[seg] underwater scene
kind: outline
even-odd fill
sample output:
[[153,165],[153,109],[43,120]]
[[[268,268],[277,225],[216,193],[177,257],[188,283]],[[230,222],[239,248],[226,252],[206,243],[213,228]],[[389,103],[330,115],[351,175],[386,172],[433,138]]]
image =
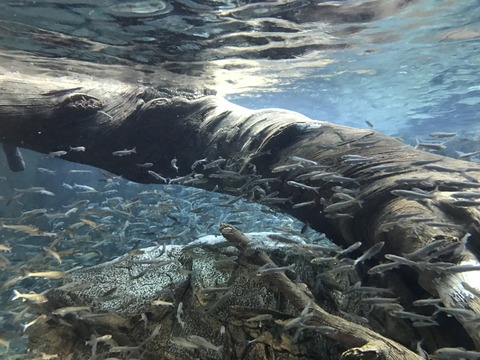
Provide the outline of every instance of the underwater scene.
[[105,0],[0,0],[0,185],[0,359],[66,359],[70,360],[159,359],[291,360],[296,359],[480,359],[480,2],[472,0],[267,0],[161,0],[139,1]]

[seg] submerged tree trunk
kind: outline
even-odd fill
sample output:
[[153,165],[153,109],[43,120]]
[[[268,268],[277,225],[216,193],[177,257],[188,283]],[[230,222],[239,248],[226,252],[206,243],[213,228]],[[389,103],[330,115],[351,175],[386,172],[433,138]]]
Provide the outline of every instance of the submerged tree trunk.
[[[406,146],[397,140],[371,130],[361,130],[309,119],[297,113],[278,109],[252,111],[216,97],[188,91],[146,88],[113,81],[93,80],[89,78],[49,78],[7,73],[0,78],[0,140],[10,147],[18,146],[44,153],[65,151],[64,159],[96,166],[137,182],[178,184],[227,193],[276,207],[307,223],[314,229],[326,233],[334,242],[345,247],[361,241],[364,250],[380,242],[386,243],[382,250],[394,266],[407,265],[398,270],[413,297],[426,296],[440,297],[447,308],[468,308],[474,314],[480,314],[480,272],[474,266],[478,266],[480,202],[475,201],[476,189],[480,187],[480,164],[446,158]],[[480,336],[469,316],[454,314],[467,331],[476,347],[480,350]],[[366,277],[368,268],[361,263],[354,264]],[[85,152],[73,152],[70,147],[85,146]],[[426,291],[421,294],[415,287],[417,283]],[[460,197],[459,192],[469,192],[471,196]],[[468,268],[458,268],[456,264],[466,264]],[[151,162],[153,167],[138,166]],[[402,255],[420,251],[410,256]]]

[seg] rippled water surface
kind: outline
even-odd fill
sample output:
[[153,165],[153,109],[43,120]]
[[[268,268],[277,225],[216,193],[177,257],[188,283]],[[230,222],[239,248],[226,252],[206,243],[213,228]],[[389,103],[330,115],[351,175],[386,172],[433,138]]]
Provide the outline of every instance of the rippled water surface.
[[394,0],[364,1],[312,1],[304,0],[251,2],[241,1],[206,1],[182,0],[169,2],[160,0],[144,1],[98,1],[82,0],[10,1],[2,0],[0,7],[0,48],[4,51],[25,51],[25,62],[32,55],[61,58],[57,63],[73,71],[92,71],[88,63],[110,64],[111,71],[102,71],[102,76],[154,84],[185,84],[211,88],[237,102],[251,107],[280,106],[301,112],[311,117],[356,126],[365,126],[364,120],[369,120],[378,130],[407,137],[420,130],[422,134],[437,128],[451,128],[453,120],[457,130],[477,131],[480,102],[479,67],[480,8],[477,1]]

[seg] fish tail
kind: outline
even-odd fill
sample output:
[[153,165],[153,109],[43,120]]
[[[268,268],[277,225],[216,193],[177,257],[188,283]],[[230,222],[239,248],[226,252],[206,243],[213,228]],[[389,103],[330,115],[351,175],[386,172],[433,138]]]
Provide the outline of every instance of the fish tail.
[[17,299],[21,298],[21,293],[17,290],[15,289],[13,290],[14,294],[14,298],[13,296],[12,301]]
[[419,138],[416,138],[416,146],[413,148],[416,149],[419,147],[420,143],[421,142],[417,139]]

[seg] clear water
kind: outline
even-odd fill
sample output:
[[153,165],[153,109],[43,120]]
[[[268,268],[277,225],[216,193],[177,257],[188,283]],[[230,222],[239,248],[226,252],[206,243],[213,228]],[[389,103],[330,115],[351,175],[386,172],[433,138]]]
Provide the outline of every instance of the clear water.
[[[208,87],[235,103],[251,108],[280,107],[296,111],[313,118],[355,127],[367,127],[366,120],[372,123],[375,129],[412,143],[427,137],[431,131],[456,131],[459,135],[445,154],[456,157],[455,151],[480,151],[480,3],[476,0],[417,0],[338,1],[304,0],[255,2],[178,0],[170,3],[165,1],[61,0],[0,0],[0,75],[12,71],[35,73],[79,73],[156,86],[185,86]],[[105,232],[83,227],[76,235],[85,242],[69,235],[57,248],[58,252],[76,248],[78,253],[64,256],[62,265],[47,256],[42,248],[52,241],[0,229],[0,243],[12,245],[12,253],[3,254],[11,262],[0,273],[0,283],[18,274],[23,266],[67,270],[75,266],[94,264],[119,255],[135,247],[151,245],[155,237],[190,230],[181,242],[206,233],[216,233],[218,224],[227,218],[224,209],[215,205],[227,200],[190,190],[133,184],[121,179],[108,180],[99,170],[26,152],[27,169],[24,173],[12,174],[1,158],[0,218],[18,218],[22,212],[45,207],[49,213],[66,212],[64,206],[86,198],[91,202],[72,219],[48,221],[44,216],[27,222],[49,232],[70,226],[83,216],[104,224]],[[12,289],[41,292],[53,282],[23,281],[0,291],[0,337],[19,343],[18,351],[22,353],[21,326],[34,318],[32,313],[14,323],[13,316],[23,308],[20,303],[11,301]],[[237,215],[227,219],[237,221],[248,231],[270,230],[275,225],[299,230],[303,225],[289,218],[283,218],[251,204],[240,204]],[[127,200],[142,199],[142,205],[131,209],[133,214],[144,219],[144,224],[130,226],[121,234],[125,219],[117,213],[105,221],[106,214],[94,213],[95,208],[117,206],[109,198],[117,196]],[[41,185],[56,195],[27,194],[18,201],[9,202],[17,189],[27,188]],[[83,194],[65,187],[64,183],[91,186],[100,191],[117,190],[108,194]],[[152,205],[165,200],[171,201],[167,216]],[[106,238],[97,255],[81,256],[91,252],[88,247]],[[71,174],[72,169],[92,171],[84,174]],[[40,171],[38,167],[56,171],[55,175]],[[201,206],[207,208],[202,213],[194,210]],[[109,65],[100,70],[95,64]],[[149,195],[138,195],[149,190]]]

